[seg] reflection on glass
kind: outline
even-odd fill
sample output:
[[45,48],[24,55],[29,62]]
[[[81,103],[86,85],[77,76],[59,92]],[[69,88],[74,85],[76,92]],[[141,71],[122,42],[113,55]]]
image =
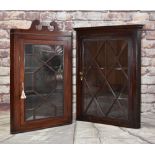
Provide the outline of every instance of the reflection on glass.
[[83,89],[84,95],[84,101],[83,105],[84,111],[84,115],[96,116],[97,117],[106,117],[122,119],[128,119],[128,62],[128,41],[124,40],[86,40],[83,42],[84,56],[83,69],[84,75],[84,79],[83,81],[84,85]]
[[63,54],[63,46],[61,45],[43,45],[29,44],[25,44],[25,92],[27,97],[25,101],[25,118],[26,120],[30,120],[41,119],[51,117],[59,117],[63,116],[64,112],[63,96],[64,89],[63,84],[63,67],[64,61]]

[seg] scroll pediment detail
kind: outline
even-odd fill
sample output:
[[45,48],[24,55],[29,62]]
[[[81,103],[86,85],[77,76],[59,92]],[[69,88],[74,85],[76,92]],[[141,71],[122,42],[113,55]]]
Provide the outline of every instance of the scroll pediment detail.
[[[42,24],[39,20],[36,20],[32,21],[32,23],[30,29],[30,30],[39,31],[51,31],[51,29],[49,29],[49,26],[46,26]],[[54,28],[53,29],[52,31],[59,31],[58,25],[55,21],[51,21],[53,22],[50,22],[50,26]]]

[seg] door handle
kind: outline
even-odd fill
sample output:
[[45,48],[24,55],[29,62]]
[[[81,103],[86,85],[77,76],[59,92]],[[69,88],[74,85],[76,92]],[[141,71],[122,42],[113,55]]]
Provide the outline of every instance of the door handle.
[[79,72],[80,76],[80,79],[82,82],[83,78],[83,72]]
[[24,90],[24,83],[22,81],[22,90],[21,95],[21,99],[26,99],[26,96]]

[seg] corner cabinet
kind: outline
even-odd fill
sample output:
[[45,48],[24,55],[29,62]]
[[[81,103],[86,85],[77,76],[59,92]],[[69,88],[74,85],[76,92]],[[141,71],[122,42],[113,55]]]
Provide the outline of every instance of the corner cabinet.
[[71,69],[72,63],[72,33],[68,32],[62,32],[58,30],[57,22],[51,22],[50,25],[53,30],[50,32],[47,26],[42,26],[38,20],[32,22],[31,28],[27,30],[21,29],[12,29],[11,32],[11,99],[11,133],[15,133],[34,130],[44,128],[61,125],[68,124],[72,122],[72,68]]
[[140,69],[141,61],[141,30],[143,25],[123,25],[121,26],[112,26],[76,28],[75,29],[77,37],[77,120],[86,121],[109,124],[126,127],[133,128],[140,128],[140,97],[141,73]]

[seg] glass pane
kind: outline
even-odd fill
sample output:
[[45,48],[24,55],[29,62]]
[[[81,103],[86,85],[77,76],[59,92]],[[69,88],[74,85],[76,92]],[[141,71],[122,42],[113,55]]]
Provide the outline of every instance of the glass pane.
[[25,44],[25,77],[25,91],[26,95],[25,106],[25,119],[27,120],[31,120],[47,118],[52,117],[60,117],[64,115],[64,106],[63,99],[64,101],[63,94],[64,90],[63,79],[64,77],[63,72],[64,58],[63,54],[64,54],[62,45],[43,45],[29,44]]
[[84,112],[83,110],[84,115],[89,115],[99,117],[106,117],[122,119],[128,119],[128,41],[124,40],[100,40],[95,39],[93,40],[84,40],[83,45],[83,52],[84,56],[83,63],[83,76],[84,74],[83,85],[84,101],[83,106]]

